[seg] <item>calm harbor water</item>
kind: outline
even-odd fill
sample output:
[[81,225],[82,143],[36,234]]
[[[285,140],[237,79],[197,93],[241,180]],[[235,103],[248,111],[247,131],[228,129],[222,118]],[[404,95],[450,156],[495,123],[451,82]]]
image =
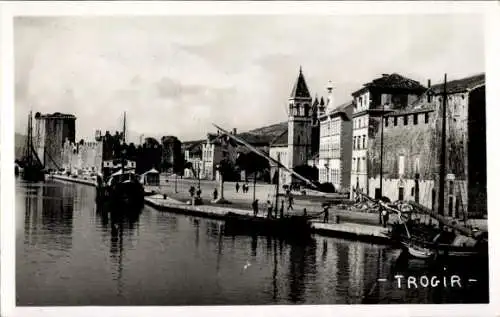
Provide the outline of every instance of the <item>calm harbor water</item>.
[[[112,219],[107,213],[97,209],[94,202],[95,188],[71,183],[49,182],[42,184],[27,184],[17,180],[16,187],[16,281],[17,304],[23,306],[64,305],[232,305],[279,304],[437,303],[488,302],[487,270],[479,269],[460,274],[462,287],[447,286],[408,288],[405,279],[399,288],[395,274],[432,277],[431,269],[421,262],[401,261],[400,251],[386,247],[317,236],[311,241],[299,244],[270,238],[245,235],[232,236],[224,233],[224,222],[162,212],[146,207],[136,219]],[[477,282],[471,283],[465,281],[472,278]]]

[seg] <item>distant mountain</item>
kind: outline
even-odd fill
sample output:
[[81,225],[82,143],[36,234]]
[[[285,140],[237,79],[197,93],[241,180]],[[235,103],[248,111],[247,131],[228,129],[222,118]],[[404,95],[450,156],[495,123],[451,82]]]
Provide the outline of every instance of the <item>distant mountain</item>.
[[248,131],[248,133],[258,135],[266,135],[273,139],[277,137],[283,133],[288,129],[288,122],[283,122],[275,124],[259,128]]
[[15,133],[15,143],[14,141],[15,147],[14,151],[15,149],[14,155],[15,153],[15,159],[21,159],[23,155],[25,144],[26,144],[27,136],[23,135],[19,133]]
[[[254,129],[247,132],[239,133],[237,135],[248,142],[255,144],[256,143],[270,143],[276,138],[281,135],[288,130],[288,122],[283,122],[275,124]],[[185,148],[196,145],[205,141],[207,139],[202,139],[200,140],[183,141],[183,144]]]

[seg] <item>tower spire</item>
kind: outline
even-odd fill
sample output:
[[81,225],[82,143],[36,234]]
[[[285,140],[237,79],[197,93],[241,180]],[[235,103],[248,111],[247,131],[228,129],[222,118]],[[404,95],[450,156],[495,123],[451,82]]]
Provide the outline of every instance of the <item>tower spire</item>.
[[304,77],[303,74],[302,70],[302,66],[300,66],[299,71],[299,73],[296,81],[291,93],[290,97],[291,99],[302,98],[311,98],[311,96]]

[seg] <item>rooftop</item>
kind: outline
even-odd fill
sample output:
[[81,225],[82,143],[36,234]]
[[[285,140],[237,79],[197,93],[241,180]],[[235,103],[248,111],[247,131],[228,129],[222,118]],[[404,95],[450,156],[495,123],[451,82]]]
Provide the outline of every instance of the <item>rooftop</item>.
[[336,106],[335,108],[319,117],[324,117],[336,114],[344,115],[348,117],[347,110],[349,107],[353,106],[353,103],[352,100],[348,101]]
[[364,87],[356,91],[352,94],[353,96],[357,94],[363,90],[367,88],[390,89],[394,89],[413,90],[420,93],[425,91],[427,89],[417,81],[410,79],[396,73],[390,74],[384,74],[380,77],[375,79],[370,82],[363,85]]
[[288,146],[288,126],[282,133],[273,139],[270,143],[270,145],[275,147],[284,146]]
[[72,114],[66,114],[58,112],[56,112],[52,114],[42,114],[39,112],[38,111],[35,115],[35,119],[43,118],[60,119],[77,119],[75,118],[77,117]]
[[[447,93],[456,93],[465,92],[470,90],[474,88],[485,84],[485,73],[482,73],[460,79],[454,80],[447,82],[446,87]],[[435,85],[431,86],[431,91],[435,94],[443,94],[444,83]]]

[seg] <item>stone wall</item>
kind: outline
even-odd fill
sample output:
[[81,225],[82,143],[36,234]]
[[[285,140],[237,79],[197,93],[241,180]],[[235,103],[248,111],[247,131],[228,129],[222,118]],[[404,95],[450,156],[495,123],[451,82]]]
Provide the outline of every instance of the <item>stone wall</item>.
[[82,144],[65,141],[62,151],[63,162],[62,167],[67,170],[76,171],[83,169],[93,170],[100,173],[102,172],[103,152],[103,144],[101,141],[97,142],[83,142]]

